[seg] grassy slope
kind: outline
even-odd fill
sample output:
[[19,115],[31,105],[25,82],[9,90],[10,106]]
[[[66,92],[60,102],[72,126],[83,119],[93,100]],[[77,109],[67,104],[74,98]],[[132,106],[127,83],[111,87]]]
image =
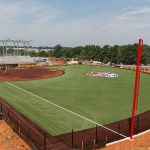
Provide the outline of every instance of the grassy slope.
[[[131,115],[131,109],[133,96],[134,78],[134,72],[130,71],[113,68],[109,68],[89,66],[65,66],[61,67],[56,67],[54,68],[65,69],[65,75],[55,78],[41,80],[27,81],[21,81],[12,83],[22,88],[46,99],[68,109],[73,111],[101,124],[109,123],[114,121],[128,117]],[[95,126],[91,123],[85,120],[68,113],[37,98],[24,92],[12,87],[6,83],[0,82],[0,97],[4,98],[17,108],[34,121],[54,135],[66,132],[70,132],[72,128],[79,130],[90,127]],[[141,85],[140,98],[139,105],[140,103],[139,112],[142,112],[150,108],[150,75],[142,74],[141,77]],[[119,74],[119,77],[112,79],[100,77],[92,78],[87,76],[86,73],[96,70],[113,72]]]

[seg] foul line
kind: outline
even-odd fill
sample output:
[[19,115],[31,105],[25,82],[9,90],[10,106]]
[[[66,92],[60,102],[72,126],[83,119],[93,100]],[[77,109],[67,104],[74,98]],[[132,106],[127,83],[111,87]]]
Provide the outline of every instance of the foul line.
[[[106,147],[109,146],[123,142],[129,140],[129,141],[133,141],[135,139],[130,139],[130,137],[129,137],[116,141],[106,144]],[[147,130],[136,135],[133,135],[133,138],[135,138],[143,135],[150,132],[150,128],[149,130]]]
[[13,84],[9,82],[6,81],[4,82],[10,85],[23,91],[29,94],[42,100],[48,103],[57,107],[70,113],[75,115],[76,116],[77,116],[90,122],[94,124],[97,124],[99,126],[103,127],[103,128],[108,130],[114,133],[118,134],[123,137],[126,138],[128,137],[124,135],[111,129],[104,126],[96,122],[85,117],[74,112],[63,107],[58,105],[43,98],[28,91],[22,88],[20,88],[20,87]]

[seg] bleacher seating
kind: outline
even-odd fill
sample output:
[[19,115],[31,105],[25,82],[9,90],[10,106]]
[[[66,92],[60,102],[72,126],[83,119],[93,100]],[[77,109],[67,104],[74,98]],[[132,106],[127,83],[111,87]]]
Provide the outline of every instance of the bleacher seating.
[[0,64],[29,64],[27,63],[31,64],[29,63],[35,63],[33,58],[29,56],[0,56]]

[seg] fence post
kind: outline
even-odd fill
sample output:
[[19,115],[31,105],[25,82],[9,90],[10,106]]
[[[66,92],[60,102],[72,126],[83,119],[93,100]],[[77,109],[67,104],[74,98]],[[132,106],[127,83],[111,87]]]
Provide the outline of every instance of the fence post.
[[9,109],[7,113],[8,119],[9,120],[10,120],[9,115]]
[[29,126],[27,129],[27,137],[30,138],[29,135]]
[[72,150],[74,147],[74,132],[72,128]]
[[3,119],[3,114],[2,109],[2,105],[1,103],[0,112],[0,120]]
[[138,117],[137,124],[136,135],[138,133],[139,129],[139,115],[136,117]]
[[118,140],[120,140],[120,121],[118,124]]
[[128,119],[129,123],[129,134],[130,136],[131,124],[131,118]]
[[98,141],[98,133],[97,135],[98,129],[98,125],[96,125],[96,133],[95,142],[97,145]]
[[47,148],[46,143],[46,133],[44,131],[44,150],[48,149]]
[[85,149],[84,148],[84,142],[82,140],[81,150]]
[[2,114],[2,103],[1,105],[1,109],[0,110]]
[[18,118],[17,121],[18,131],[20,134],[20,130]]
[[18,129],[20,135],[20,125],[18,120],[17,119],[18,125]]
[[108,137],[106,135],[105,140],[105,146],[107,143]]

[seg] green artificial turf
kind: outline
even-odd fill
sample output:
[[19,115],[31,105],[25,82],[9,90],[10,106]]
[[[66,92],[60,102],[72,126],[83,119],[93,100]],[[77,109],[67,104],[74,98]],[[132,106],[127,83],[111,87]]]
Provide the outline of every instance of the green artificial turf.
[[[61,76],[54,78],[38,80],[12,82],[12,84],[16,85],[22,88],[47,100],[74,112],[100,124],[104,124],[112,122],[132,116],[131,115],[131,109],[132,107],[133,93],[135,72],[133,71],[124,70],[117,68],[109,68],[107,67],[78,65],[76,66],[72,66],[52,67],[58,69],[65,69],[65,74]],[[95,126],[96,125],[86,120],[57,107],[38,98],[14,87],[4,82],[0,82],[0,96],[6,100],[24,114],[50,133],[54,135],[62,134],[67,132],[71,132],[71,129],[80,130]],[[141,74],[141,82],[139,98],[139,109],[138,113],[143,112],[150,109],[150,75],[145,74]],[[87,76],[86,74],[93,71],[106,71],[116,73],[120,76],[116,78],[92,77]]]

